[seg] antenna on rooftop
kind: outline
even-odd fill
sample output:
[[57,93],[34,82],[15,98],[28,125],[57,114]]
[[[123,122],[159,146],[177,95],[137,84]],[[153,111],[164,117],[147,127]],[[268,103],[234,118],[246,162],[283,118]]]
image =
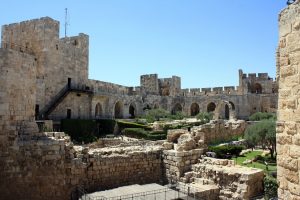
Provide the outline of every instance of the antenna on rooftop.
[[69,25],[68,20],[68,10],[69,9],[65,8],[65,37],[67,37],[67,26]]

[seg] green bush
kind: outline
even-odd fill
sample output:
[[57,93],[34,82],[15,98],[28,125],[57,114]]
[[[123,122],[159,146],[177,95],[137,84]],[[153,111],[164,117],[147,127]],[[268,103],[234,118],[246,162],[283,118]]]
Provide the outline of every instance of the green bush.
[[77,142],[82,142],[87,143],[91,142],[96,141],[99,136],[99,132],[96,120],[90,120],[72,119],[65,119],[61,121],[61,130],[66,133],[71,137],[71,139]]
[[162,118],[167,118],[170,114],[169,112],[163,109],[151,109],[153,110],[148,110],[147,114],[142,117],[148,121],[146,122],[153,123],[154,121],[158,121]]
[[210,151],[215,152],[217,157],[220,158],[227,158],[228,155],[233,155],[238,156],[240,153],[244,148],[244,146],[236,145],[225,145],[223,146],[209,146],[208,149]]
[[97,123],[99,126],[99,133],[102,137],[103,136],[107,134],[112,134],[114,133],[114,129],[116,124],[116,121],[111,119],[99,119],[98,118]]
[[270,199],[276,197],[277,197],[278,193],[277,195],[278,184],[276,180],[277,179],[271,178],[273,177],[266,176],[264,179],[264,187],[265,199]]
[[197,114],[196,118],[199,120],[200,120],[205,123],[206,123],[213,119],[213,114],[211,111],[210,113],[206,112],[202,112],[198,114]]
[[143,138],[147,138],[147,131],[143,130],[145,129],[139,128],[124,128],[122,132],[123,134],[124,135],[130,137],[141,139]]
[[148,130],[152,130],[150,129],[152,128],[147,125],[140,124],[138,123],[130,122],[119,120],[117,122],[120,129],[123,130],[125,128],[140,128]]
[[166,117],[173,120],[180,120],[185,118],[187,116],[182,112],[177,112],[174,114],[170,114]]
[[159,140],[166,139],[166,132],[162,131],[156,131],[150,132],[145,130],[141,128],[125,128],[124,130],[123,128],[122,134],[126,136],[140,139],[155,140]]
[[268,119],[276,120],[276,115],[273,113],[268,113],[259,112],[252,114],[249,118],[250,121],[260,121]]

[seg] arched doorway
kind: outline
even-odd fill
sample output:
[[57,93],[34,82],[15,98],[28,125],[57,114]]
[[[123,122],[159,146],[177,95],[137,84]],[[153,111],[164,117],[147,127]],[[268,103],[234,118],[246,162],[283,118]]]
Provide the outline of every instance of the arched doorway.
[[257,83],[256,83],[252,86],[251,90],[251,93],[261,94],[262,92],[262,88],[261,84]]
[[136,110],[135,112],[135,106],[132,104],[130,104],[129,109],[130,118],[133,118],[131,119],[135,118],[135,114]]
[[200,111],[199,105],[196,103],[192,103],[191,106],[190,110],[191,112],[191,116],[196,116]]
[[97,103],[95,107],[95,118],[100,118],[102,116],[103,112],[102,107],[100,103]]
[[207,109],[208,114],[210,112],[214,112],[216,108],[216,104],[212,102],[208,104]]
[[153,107],[155,109],[159,109],[159,104],[157,103],[155,103]]
[[173,115],[177,113],[178,112],[182,112],[182,107],[180,103],[176,103],[173,107],[172,111],[171,112]]
[[229,101],[230,105],[231,105],[231,109],[234,111],[235,110],[235,106],[233,102]]
[[116,119],[120,119],[123,118],[123,103],[120,101],[119,101],[115,104],[114,111],[114,116]]
[[230,113],[228,104],[225,104],[225,119],[229,119],[229,113]]

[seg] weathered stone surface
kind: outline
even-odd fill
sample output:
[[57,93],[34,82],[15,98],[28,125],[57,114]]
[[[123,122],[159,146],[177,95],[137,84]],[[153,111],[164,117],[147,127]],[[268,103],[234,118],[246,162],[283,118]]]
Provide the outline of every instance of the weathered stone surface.
[[[279,30],[280,40],[278,47],[277,60],[280,60],[277,73],[280,73],[279,86],[278,118],[277,129],[277,156],[278,170],[277,170],[279,185],[278,193],[279,199],[300,199],[300,185],[299,180],[300,168],[299,164],[300,150],[300,138],[299,134],[300,120],[299,100],[300,92],[299,83],[300,77],[299,73],[300,65],[300,47],[299,38],[300,40],[299,29],[300,20],[299,16],[300,2],[297,0],[296,2],[290,5],[281,12],[279,16]],[[290,58],[287,61],[286,58]]]

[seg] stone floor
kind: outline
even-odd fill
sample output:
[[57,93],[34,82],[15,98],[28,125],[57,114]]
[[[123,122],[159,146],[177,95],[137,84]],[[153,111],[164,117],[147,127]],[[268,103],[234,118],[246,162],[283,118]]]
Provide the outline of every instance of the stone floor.
[[138,200],[189,200],[195,200],[195,199],[184,194],[171,189],[170,188],[153,183],[153,184],[140,185],[134,184],[136,185],[125,186],[109,190],[104,191],[96,192],[83,196],[80,200],[123,200],[127,199]]

